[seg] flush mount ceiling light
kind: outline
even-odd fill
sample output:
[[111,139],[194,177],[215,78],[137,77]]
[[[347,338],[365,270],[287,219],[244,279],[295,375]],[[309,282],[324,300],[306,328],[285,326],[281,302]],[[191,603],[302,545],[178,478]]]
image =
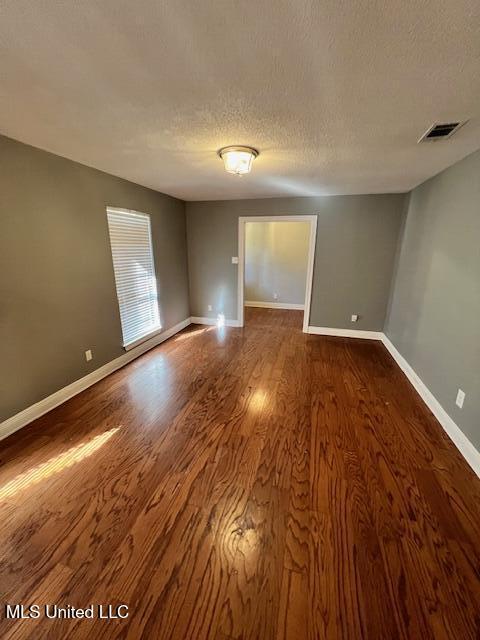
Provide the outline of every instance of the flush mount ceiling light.
[[250,172],[253,160],[260,154],[255,148],[244,146],[229,146],[221,149],[218,152],[219,157],[223,160],[224,164],[225,170],[230,173],[241,176]]

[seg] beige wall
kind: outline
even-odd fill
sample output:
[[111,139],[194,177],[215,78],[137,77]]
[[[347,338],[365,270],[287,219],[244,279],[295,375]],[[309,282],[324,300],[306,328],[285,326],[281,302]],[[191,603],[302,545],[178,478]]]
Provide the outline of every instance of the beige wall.
[[305,292],[308,256],[310,226],[309,222],[247,222],[245,226],[245,302],[252,301],[268,303],[280,303],[303,305],[305,298]]
[[[163,327],[167,329],[189,316],[185,215],[183,202],[129,182],[4,137],[0,137],[0,422],[124,353],[106,216],[106,205],[136,210],[150,214],[155,264],[158,284],[160,315]],[[87,364],[83,353],[92,348],[94,359]]]

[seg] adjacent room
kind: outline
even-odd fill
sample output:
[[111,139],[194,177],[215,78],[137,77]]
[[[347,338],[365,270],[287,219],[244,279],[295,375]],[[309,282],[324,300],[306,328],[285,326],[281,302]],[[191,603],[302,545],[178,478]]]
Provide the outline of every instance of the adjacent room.
[[309,242],[309,224],[304,222],[254,222],[246,222],[245,235],[245,271],[244,306],[253,307],[292,309],[304,310]]
[[1,639],[296,640],[479,640],[480,622],[480,4],[474,0],[257,2],[85,0],[81,2],[16,0],[0,6],[0,625]]
[[275,318],[275,322],[297,320],[300,326],[308,326],[308,321],[314,260],[316,220],[314,216],[306,217],[273,216],[268,218],[239,219],[239,237],[243,238],[243,246],[240,250],[239,270],[244,279],[239,285],[239,308],[296,310],[302,313],[273,314],[255,311],[248,312],[245,321],[263,316]]

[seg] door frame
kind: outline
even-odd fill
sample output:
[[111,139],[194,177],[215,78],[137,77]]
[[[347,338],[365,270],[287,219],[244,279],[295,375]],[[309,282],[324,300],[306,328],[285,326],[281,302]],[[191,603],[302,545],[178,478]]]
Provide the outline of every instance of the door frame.
[[303,327],[303,332],[308,333],[310,314],[314,266],[316,243],[317,215],[286,215],[282,216],[243,216],[238,218],[238,271],[237,312],[238,326],[244,327],[244,295],[245,273],[245,224],[248,222],[308,222],[310,225],[309,248],[307,267],[304,310]]

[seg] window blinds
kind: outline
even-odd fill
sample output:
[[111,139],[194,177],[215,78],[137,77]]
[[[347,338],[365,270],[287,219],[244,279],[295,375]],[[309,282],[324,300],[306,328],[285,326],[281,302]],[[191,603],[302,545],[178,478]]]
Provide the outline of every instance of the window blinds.
[[136,212],[107,208],[107,215],[117,295],[120,313],[124,347],[131,347],[143,338],[161,328],[158,307],[156,280],[153,257],[151,238],[150,217],[146,214]]

